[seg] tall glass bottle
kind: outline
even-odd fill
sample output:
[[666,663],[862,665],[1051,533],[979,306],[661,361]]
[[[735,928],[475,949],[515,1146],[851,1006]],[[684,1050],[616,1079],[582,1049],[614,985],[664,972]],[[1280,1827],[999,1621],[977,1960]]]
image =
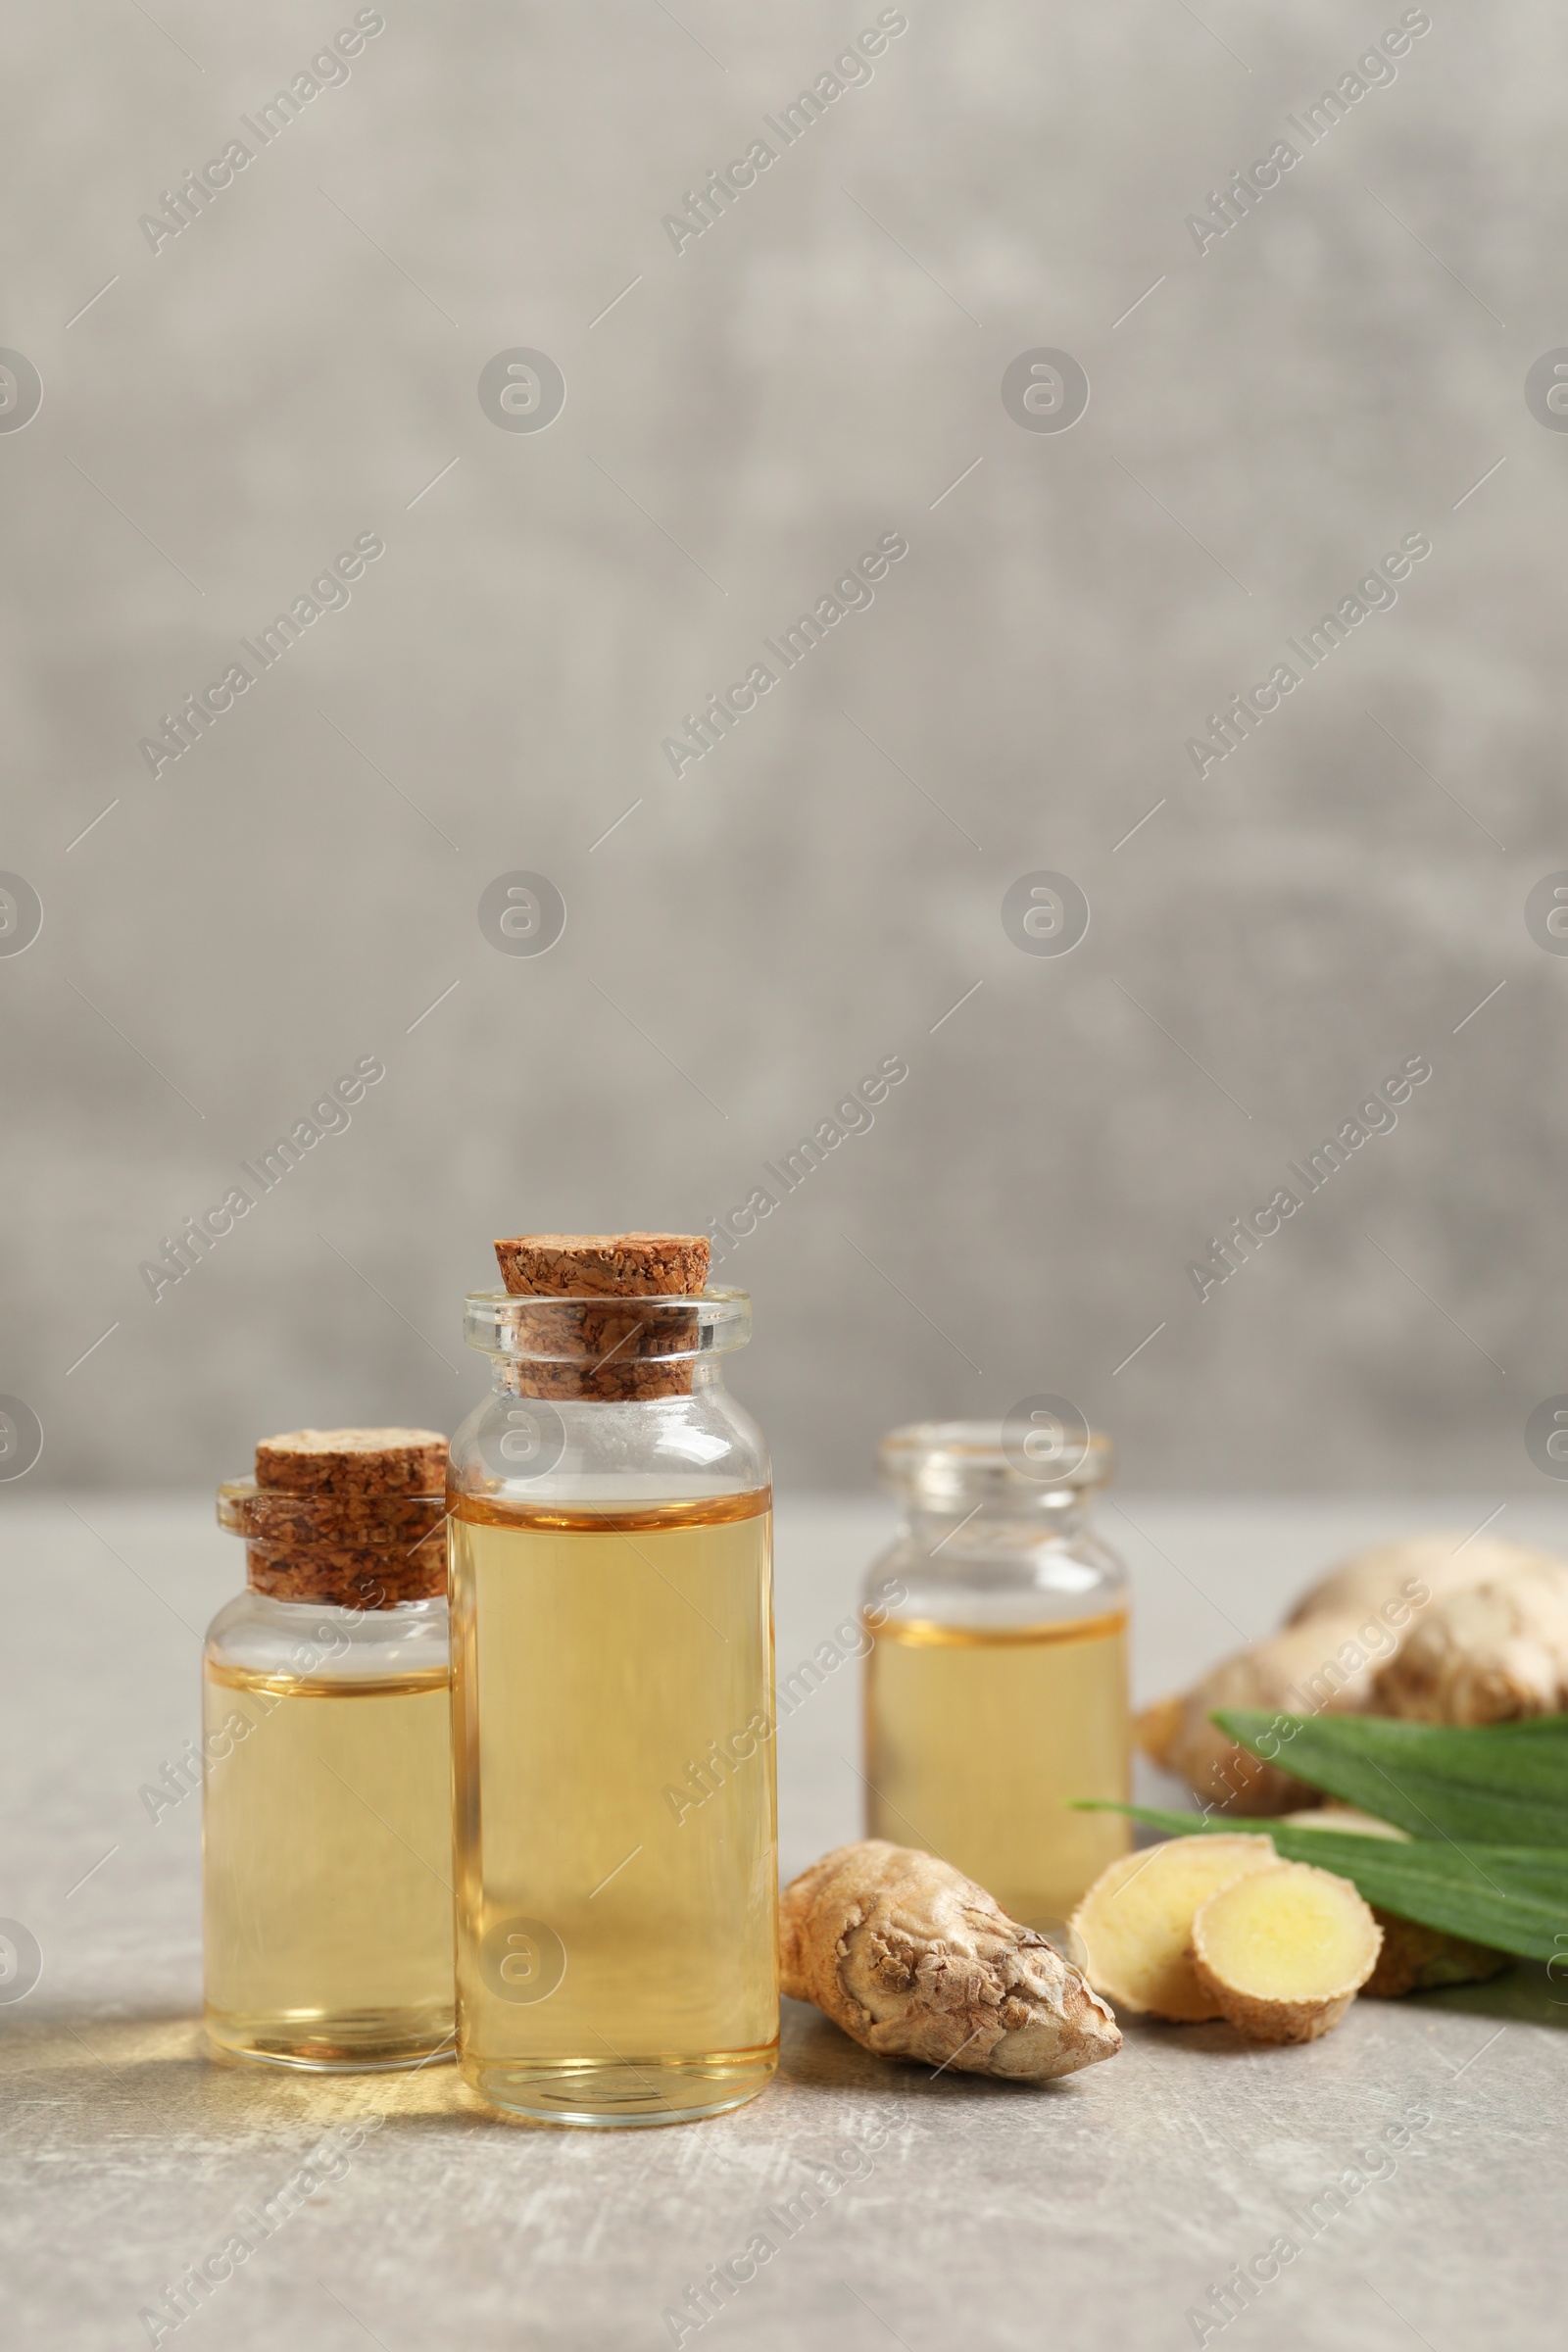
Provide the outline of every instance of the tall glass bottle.
[[1081,1445],[1046,1446],[996,1423],[916,1425],[892,1432],[880,1447],[882,1478],[904,1504],[900,1536],[866,1577],[865,1736],[868,1835],[937,1852],[983,1886],[1013,1918],[1046,1932],[1063,1922],[1096,1875],[1132,1841],[1124,1815],[1069,1810],[1073,1798],[1128,1799],[1127,1580],[1119,1561],[1089,1526],[1091,1496],[1110,1478],[1110,1441],[1086,1434]]
[[306,1431],[259,1446],[258,1468],[310,1490],[298,1493],[245,1479],[219,1488],[220,1524],[246,1538],[249,1585],[209,1627],[203,1656],[204,1954],[206,2033],[220,2053],[248,2061],[325,2071],[380,2070],[419,2064],[452,2042],[449,1632],[445,1592],[444,1495],[437,1489],[445,1442],[429,1431]]
[[778,2032],[769,1463],[760,1434],[725,1390],[719,1358],[751,1336],[746,1296],[721,1290],[692,1298],[545,1298],[480,1292],[467,1298],[466,1340],[493,1359],[494,1391],[453,1439],[450,1478],[459,2057],[466,2079],[488,2103],[522,2115],[580,2125],[652,2125],[716,2114],[755,2096],[774,2072]]

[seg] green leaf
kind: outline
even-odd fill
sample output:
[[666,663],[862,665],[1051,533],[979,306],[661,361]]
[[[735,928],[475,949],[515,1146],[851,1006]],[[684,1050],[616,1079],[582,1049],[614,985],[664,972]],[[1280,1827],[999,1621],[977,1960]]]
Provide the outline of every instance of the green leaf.
[[1313,1863],[1352,1882],[1366,1901],[1396,1916],[1520,1956],[1547,1960],[1568,1956],[1568,1851],[1477,1844],[1467,1850],[1434,1839],[1403,1841],[1283,1823],[1278,1820],[1199,1815],[1133,1806],[1098,1805],[1092,1809],[1119,1810],[1171,1836],[1266,1834],[1284,1859]]
[[1316,1788],[1408,1831],[1412,1837],[1535,1848],[1568,1848],[1568,1716],[1542,1717],[1515,1724],[1476,1727],[1433,1725],[1374,1716],[1322,1715],[1305,1718],[1228,1708],[1214,1713],[1211,1720],[1244,1746]]

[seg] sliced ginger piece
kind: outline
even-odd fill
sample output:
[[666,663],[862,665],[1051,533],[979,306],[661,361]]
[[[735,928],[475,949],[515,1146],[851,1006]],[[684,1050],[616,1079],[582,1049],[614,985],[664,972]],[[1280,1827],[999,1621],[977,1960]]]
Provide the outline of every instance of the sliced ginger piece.
[[1122,1856],[1107,1866],[1082,1899],[1070,1923],[1086,1949],[1085,1972],[1093,1987],[1118,2007],[1179,2023],[1206,2022],[1226,2014],[1196,1977],[1189,1952],[1195,1911],[1238,1876],[1274,1867],[1279,1859],[1270,1839],[1262,1835],[1192,1835]]
[[1199,1984],[1239,2033],[1249,2039],[1278,2043],[1308,2041],[1323,2034],[1342,2019],[1359,1987],[1373,1975],[1384,1937],[1370,1908],[1350,1882],[1310,1864],[1281,1862],[1224,1886],[1197,1908],[1192,1927],[1193,1967]]
[[1330,1800],[1318,1808],[1292,1813],[1282,1817],[1282,1826],[1376,1837],[1391,1840],[1409,1842],[1409,1833],[1352,1806]]

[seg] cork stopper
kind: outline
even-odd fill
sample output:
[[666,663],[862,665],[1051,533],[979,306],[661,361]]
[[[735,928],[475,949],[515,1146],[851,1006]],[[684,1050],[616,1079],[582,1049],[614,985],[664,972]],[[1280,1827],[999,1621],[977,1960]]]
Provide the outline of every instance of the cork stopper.
[[444,1491],[448,1442],[445,1436],[428,1430],[392,1428],[349,1429],[326,1431],[306,1428],[263,1441],[256,1447],[255,1470],[257,1486],[294,1494],[363,1495],[426,1494]]
[[360,1609],[381,1609],[423,1598],[444,1597],[447,1591],[447,1556],[444,1524],[434,1534],[412,1544],[364,1547],[333,1542],[311,1543],[253,1541],[247,1544],[247,1580],[252,1589],[277,1598]]
[[707,1236],[644,1233],[616,1235],[532,1235],[497,1240],[494,1246],[505,1288],[511,1295],[548,1298],[695,1296],[705,1291],[711,1246]]
[[[508,1384],[524,1396],[638,1402],[692,1393],[691,1363],[662,1364],[661,1356],[689,1354],[698,1339],[696,1316],[661,1315],[657,1328],[635,1313],[638,1298],[701,1296],[707,1283],[711,1244],[706,1236],[633,1232],[619,1235],[528,1235],[497,1240],[494,1246],[506,1292],[514,1297],[536,1297],[543,1302],[522,1333],[525,1359],[508,1366]],[[627,1302],[623,1305],[564,1303],[575,1300]]]
[[220,1522],[247,1537],[248,1581],[253,1588],[277,1598],[379,1609],[445,1592],[445,1478],[447,1439],[429,1430],[384,1428],[291,1431],[257,1446],[255,1479],[220,1488]]

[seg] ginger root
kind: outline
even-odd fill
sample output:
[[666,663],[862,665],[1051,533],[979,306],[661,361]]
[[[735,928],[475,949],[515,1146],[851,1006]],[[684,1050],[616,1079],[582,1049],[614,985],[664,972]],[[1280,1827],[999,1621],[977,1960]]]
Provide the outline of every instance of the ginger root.
[[[1354,1553],[1308,1588],[1293,1607],[1285,1623],[1291,1627],[1318,1617],[1387,1618],[1401,1599],[1414,1599],[1417,1609],[1474,1584],[1509,1574],[1551,1557],[1532,1547],[1490,1533],[1471,1537],[1438,1532],[1391,1541]],[[1426,1589],[1422,1597],[1404,1591],[1411,1582]]]
[[1221,2006],[1201,1987],[1194,1972],[1189,1949],[1195,1913],[1213,1893],[1242,1875],[1277,1867],[1278,1855],[1266,1835],[1188,1836],[1119,1857],[1106,1867],[1082,1899],[1070,1924],[1085,1947],[1087,1976],[1094,1988],[1122,2007],[1178,2023],[1202,2023],[1225,2014]]
[[1568,1709],[1568,1565],[1543,1556],[1535,1563],[1453,1592],[1433,1603],[1393,1659],[1376,1678],[1377,1710],[1422,1721],[1470,1726],[1516,1720]]
[[1244,2038],[1274,2043],[1296,2043],[1317,2038],[1341,2021],[1359,1988],[1372,1977],[1384,1938],[1370,1908],[1350,1882],[1306,1863],[1283,1862],[1232,1880],[1197,1908],[1192,1927],[1193,1967],[1199,1984]]
[[[1153,1762],[1186,1781],[1198,1795],[1244,1816],[1278,1815],[1313,1801],[1313,1791],[1279,1768],[1238,1747],[1208,1720],[1215,1708],[1248,1707],[1284,1713],[1377,1712],[1446,1721],[1490,1721],[1568,1704],[1568,1562],[1499,1537],[1429,1534],[1372,1547],[1339,1564],[1299,1598],[1283,1630],[1219,1662],[1187,1692],[1145,1709],[1138,1723],[1139,1741]],[[1483,1608],[1478,1591],[1495,1596]]]
[[1111,2010],[1041,1936],[1009,1920],[986,1891],[936,1856],[881,1840],[866,1840],[837,1848],[790,1884],[780,1898],[781,1989],[793,1998],[811,2002],[861,2046],[879,2055],[1013,2080],[1039,2082],[1066,2075],[1115,2054],[1122,2040]]
[[1373,1661],[1363,1654],[1359,1665],[1342,1672],[1335,1664],[1336,1648],[1344,1646],[1348,1620],[1318,1620],[1272,1635],[1213,1666],[1186,1695],[1159,1702],[1140,1715],[1136,1732],[1145,1752],[1163,1769],[1186,1781],[1201,1797],[1239,1815],[1277,1815],[1311,1802],[1314,1791],[1279,1767],[1241,1748],[1208,1718],[1220,1708],[1255,1708],[1279,1712],[1312,1711],[1312,1701],[1301,1696],[1304,1684],[1323,1675],[1326,1660],[1336,1683],[1323,1702],[1331,1711],[1362,1712],[1372,1703]]
[[1373,1974],[1360,1988],[1363,1995],[1396,1999],[1412,1992],[1485,1981],[1515,1965],[1513,1955],[1396,1916],[1373,1905],[1373,1916],[1383,1933],[1383,1942]]

